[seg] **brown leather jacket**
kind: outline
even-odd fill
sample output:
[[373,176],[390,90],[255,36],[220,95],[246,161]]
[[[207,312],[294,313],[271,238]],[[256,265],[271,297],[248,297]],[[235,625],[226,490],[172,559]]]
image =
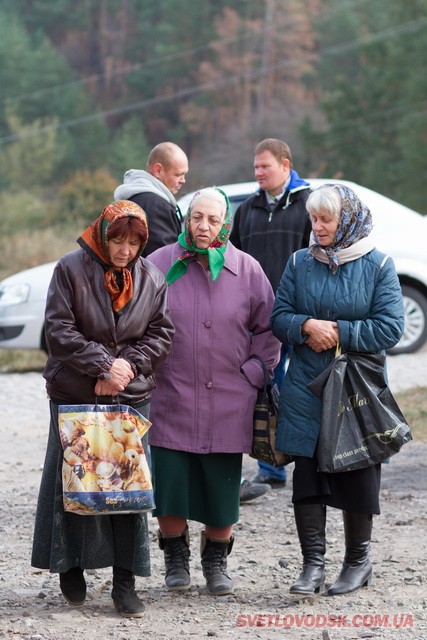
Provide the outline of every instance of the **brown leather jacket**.
[[[80,249],[64,255],[56,265],[48,292],[45,317],[46,337],[49,354],[44,374],[48,394],[53,399],[68,403],[95,403],[94,387],[98,378],[108,372],[115,358],[124,358],[136,369],[137,375],[119,396],[120,402],[134,405],[149,399],[151,390],[156,386],[153,371],[166,357],[170,350],[174,329],[167,304],[167,288],[163,274],[152,264],[141,257],[132,269],[134,292],[126,313],[115,322],[110,296],[104,285],[104,269]],[[98,397],[99,403],[111,403],[112,397]]]

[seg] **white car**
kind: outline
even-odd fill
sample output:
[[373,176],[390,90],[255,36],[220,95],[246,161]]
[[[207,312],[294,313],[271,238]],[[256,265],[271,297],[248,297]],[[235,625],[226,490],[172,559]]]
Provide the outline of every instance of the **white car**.
[[0,348],[20,349],[39,349],[46,350],[44,331],[44,316],[47,291],[56,261],[53,261],[15,274],[7,278],[0,283]]
[[[414,211],[369,189],[348,181],[317,179],[308,179],[313,188],[325,182],[340,182],[352,188],[370,209],[373,215],[376,244],[379,249],[391,256],[394,260],[402,288],[405,305],[405,330],[402,339],[390,353],[412,353],[421,348],[427,340],[427,253],[425,249],[425,239],[427,235],[427,219]],[[0,283],[0,348],[29,349],[45,349],[44,328],[44,310],[47,291],[53,269],[56,263],[52,262],[10,276]],[[220,186],[228,195],[234,211],[241,202],[258,189],[257,181]],[[182,212],[186,212],[194,191],[182,197],[178,202]]]

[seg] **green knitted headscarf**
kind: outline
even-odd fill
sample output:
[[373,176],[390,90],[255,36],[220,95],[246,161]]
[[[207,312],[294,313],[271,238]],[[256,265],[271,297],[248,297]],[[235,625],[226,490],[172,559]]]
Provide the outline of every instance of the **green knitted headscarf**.
[[170,285],[186,273],[188,262],[199,254],[208,254],[210,274],[213,281],[217,279],[224,265],[225,261],[224,255],[229,237],[231,228],[232,214],[231,206],[227,196],[220,188],[212,187],[224,197],[226,205],[226,216],[220,231],[215,239],[207,249],[198,249],[190,232],[190,223],[191,213],[195,200],[204,195],[204,189],[197,191],[191,201],[185,219],[185,226],[184,231],[178,236],[178,243],[185,249],[171,267],[166,275],[167,284]]

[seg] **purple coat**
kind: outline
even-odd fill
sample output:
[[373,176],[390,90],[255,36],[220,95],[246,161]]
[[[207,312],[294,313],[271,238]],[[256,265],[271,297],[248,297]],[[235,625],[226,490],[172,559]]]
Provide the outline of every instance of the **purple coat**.
[[[210,273],[196,260],[190,262],[185,274],[168,287],[168,302],[176,331],[168,357],[156,370],[157,387],[152,393],[150,419],[153,424],[149,431],[149,444],[165,448],[205,454],[217,452],[236,453],[250,453],[252,443],[253,413],[258,389],[263,385],[262,369],[259,362],[249,357],[255,353],[264,360],[271,373],[279,358],[280,343],[273,335],[270,328],[270,318],[274,301],[273,290],[259,263],[253,258],[228,243],[225,255],[225,265],[216,281],[212,281]],[[182,247],[176,243],[157,250],[147,258],[165,274],[182,251]]]

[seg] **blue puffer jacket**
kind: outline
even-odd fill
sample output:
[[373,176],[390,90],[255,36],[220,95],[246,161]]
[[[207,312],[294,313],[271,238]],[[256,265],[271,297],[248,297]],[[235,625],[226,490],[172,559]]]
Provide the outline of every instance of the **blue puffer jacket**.
[[283,274],[277,293],[271,321],[273,333],[283,342],[293,345],[292,354],[280,397],[280,415],[277,437],[278,449],[293,455],[313,457],[319,433],[321,413],[321,401],[305,387],[326,368],[335,356],[335,348],[317,353],[304,344],[305,337],[301,332],[302,325],[309,317],[338,322],[340,341],[343,350],[378,353],[390,348],[398,342],[403,332],[404,324],[404,311],[400,285],[392,259],[375,249],[355,260],[339,266],[337,274],[333,276],[328,266],[312,257],[308,249],[302,249],[292,255]]

